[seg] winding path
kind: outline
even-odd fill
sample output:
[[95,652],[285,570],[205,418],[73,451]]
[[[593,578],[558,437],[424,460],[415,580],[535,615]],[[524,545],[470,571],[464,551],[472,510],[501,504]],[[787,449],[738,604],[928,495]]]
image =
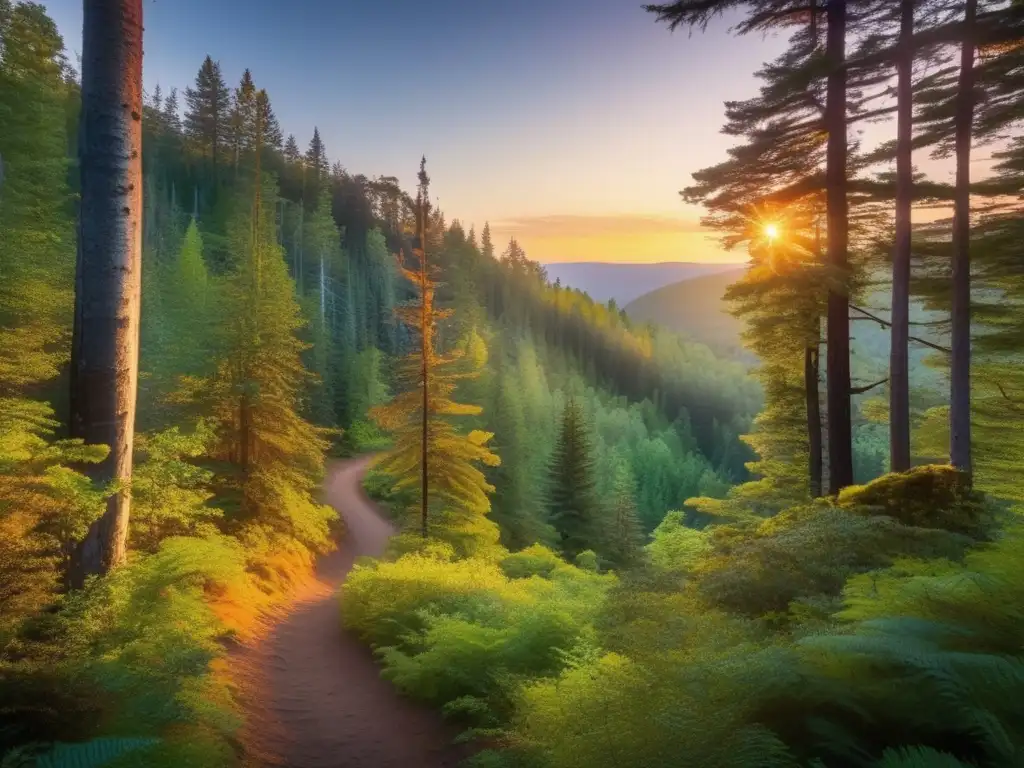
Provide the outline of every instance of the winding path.
[[362,491],[361,480],[370,460],[365,458],[334,463],[329,469],[323,498],[341,513],[346,523],[346,533],[339,549],[319,561],[316,576],[271,623],[262,639],[245,648],[234,661],[247,719],[241,737],[250,768],[452,768],[466,753],[450,744],[456,732],[445,725],[437,713],[401,697],[381,675],[369,650],[341,626],[337,594],[356,557],[381,555],[393,530]]

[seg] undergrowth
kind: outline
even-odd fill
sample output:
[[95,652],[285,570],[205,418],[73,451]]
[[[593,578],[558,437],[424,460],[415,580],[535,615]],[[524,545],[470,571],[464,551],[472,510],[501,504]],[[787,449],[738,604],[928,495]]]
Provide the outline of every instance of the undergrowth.
[[[336,513],[303,497],[283,513],[300,519],[304,542],[255,521],[239,523],[226,518],[207,489],[211,475],[188,461],[196,439],[173,430],[143,441],[145,456],[139,467],[138,514],[133,521],[129,562],[101,578],[92,578],[82,590],[51,593],[49,609],[31,613],[6,635],[0,653],[0,752],[3,768],[102,766],[106,768],[223,768],[240,764],[238,692],[229,672],[232,647],[260,632],[262,615],[309,575],[315,555],[331,546],[327,520]],[[188,535],[160,535],[165,530]]]
[[410,696],[432,703],[469,728],[465,738],[484,737],[490,747],[472,759],[476,768],[752,767],[863,768],[995,768],[1017,765],[1024,750],[1024,593],[1024,532],[1016,521],[998,529],[983,500],[965,488],[949,468],[929,467],[848,490],[838,499],[785,510],[771,517],[747,516],[697,531],[685,526],[683,513],[669,513],[647,546],[645,563],[616,575],[568,564],[541,545],[492,557],[459,558],[442,542],[394,548],[390,559],[358,565],[342,599],[343,621],[376,649],[386,676]]

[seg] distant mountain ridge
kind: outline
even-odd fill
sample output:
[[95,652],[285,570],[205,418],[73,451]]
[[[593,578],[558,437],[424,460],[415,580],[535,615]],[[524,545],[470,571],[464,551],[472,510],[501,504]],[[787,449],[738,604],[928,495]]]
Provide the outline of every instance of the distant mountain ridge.
[[543,265],[551,282],[559,280],[562,285],[584,291],[597,302],[605,303],[613,298],[620,307],[649,292],[674,283],[707,275],[736,270],[740,265],[688,262],[634,263],[623,262],[556,262]]

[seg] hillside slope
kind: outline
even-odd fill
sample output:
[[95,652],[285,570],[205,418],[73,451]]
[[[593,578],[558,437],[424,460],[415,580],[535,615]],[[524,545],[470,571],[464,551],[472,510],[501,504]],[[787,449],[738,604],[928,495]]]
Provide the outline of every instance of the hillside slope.
[[741,353],[740,335],[744,325],[728,312],[728,304],[722,299],[727,287],[742,276],[743,270],[732,265],[730,270],[687,279],[660,288],[643,295],[626,305],[625,310],[633,321],[654,323],[695,341],[705,344],[718,352],[734,356]]
[[544,264],[544,268],[550,281],[559,280],[562,285],[581,290],[601,304],[613,299],[622,306],[653,290],[681,281],[726,271],[734,271],[738,266],[734,264],[721,264],[677,262],[647,263],[568,262]]
[[[743,268],[684,280],[647,293],[626,305],[625,310],[633,321],[654,323],[694,341],[706,344],[719,355],[736,359],[751,360],[750,353],[743,349],[741,336],[745,324],[729,313],[729,304],[722,299],[728,286],[742,276]],[[889,332],[887,328],[864,318],[860,313],[852,311],[852,363],[857,384],[878,380],[886,375],[889,353]],[[946,386],[941,372],[926,365],[925,361],[935,356],[933,350],[913,342],[910,347],[912,378],[915,386],[941,392]],[[927,311],[916,301],[911,302],[911,320],[915,325],[911,333],[936,344],[948,345],[948,340],[942,332],[929,324],[945,319],[941,313]],[[887,307],[891,288],[881,281],[866,293],[862,305],[878,317],[888,319],[889,313]]]

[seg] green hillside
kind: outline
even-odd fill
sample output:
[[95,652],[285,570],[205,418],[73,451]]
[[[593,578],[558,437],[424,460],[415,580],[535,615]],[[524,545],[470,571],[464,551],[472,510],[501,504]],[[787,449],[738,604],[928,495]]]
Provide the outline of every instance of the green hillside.
[[[723,298],[727,288],[743,274],[743,268],[681,281],[647,293],[627,305],[624,310],[636,322],[649,322],[711,347],[718,355],[747,360],[752,359],[750,353],[743,348],[741,338],[743,323],[729,313],[729,305]],[[852,361],[855,383],[860,384],[884,377],[889,355],[889,330],[853,311],[850,316],[858,319],[853,323]],[[926,365],[926,360],[935,356],[931,349],[919,344],[910,344],[912,378],[916,387],[939,391],[946,387],[940,372]],[[915,326],[912,334],[938,344],[948,344],[948,340],[931,323],[944,319],[939,313],[926,311],[918,302],[912,302],[911,319]],[[887,320],[889,313],[886,307],[890,292],[890,287],[881,280],[864,297],[862,306],[876,316]]]
[[717,352],[737,357],[743,353],[740,338],[743,324],[728,312],[728,305],[723,299],[726,288],[743,274],[743,267],[719,273],[706,275],[674,283],[647,293],[628,304],[624,310],[636,322],[648,322],[664,327],[690,339],[707,345]]

